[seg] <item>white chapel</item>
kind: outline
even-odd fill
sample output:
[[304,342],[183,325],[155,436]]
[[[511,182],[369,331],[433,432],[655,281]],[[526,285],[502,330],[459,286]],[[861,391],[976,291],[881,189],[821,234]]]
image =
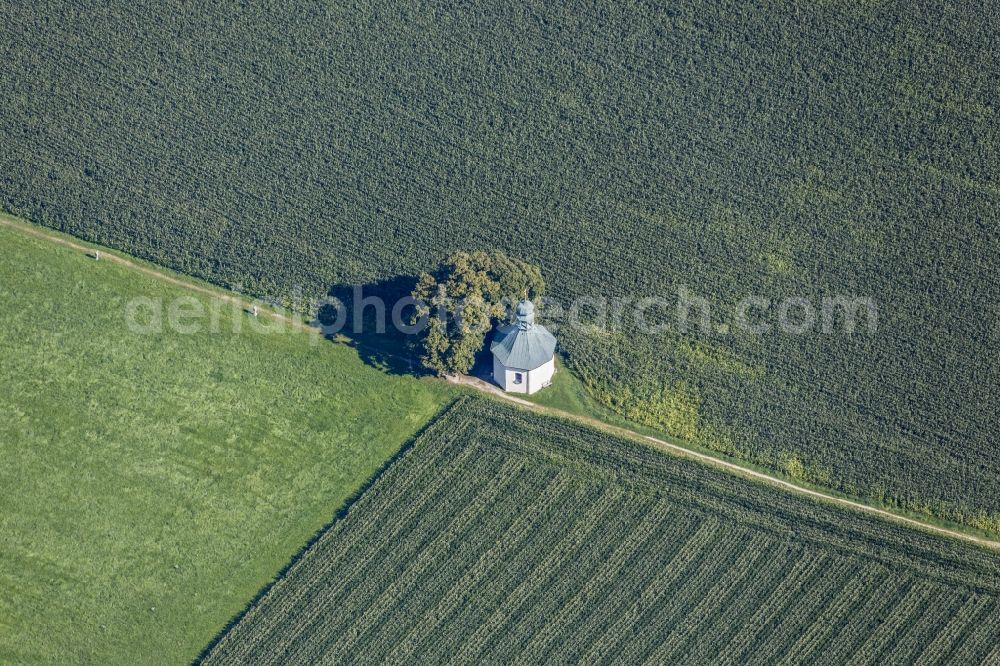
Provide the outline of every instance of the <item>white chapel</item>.
[[515,322],[498,328],[490,345],[493,356],[493,377],[495,382],[507,392],[531,394],[550,384],[555,371],[554,358],[556,339],[545,327],[534,322],[534,306],[529,300],[521,300],[515,310]]

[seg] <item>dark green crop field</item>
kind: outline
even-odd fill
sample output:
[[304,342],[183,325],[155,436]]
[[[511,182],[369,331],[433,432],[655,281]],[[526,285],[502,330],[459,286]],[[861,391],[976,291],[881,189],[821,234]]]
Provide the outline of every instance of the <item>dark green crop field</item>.
[[483,398],[465,398],[435,422],[208,653],[206,664],[326,663],[812,663],[899,664],[978,663],[1000,657],[1000,555],[882,523],[750,482],[576,425],[530,414]]
[[[580,328],[560,331],[561,352],[597,398],[628,417],[711,448],[855,495],[992,529],[1000,529],[998,300],[1000,228],[999,18],[995,4],[973,0],[817,1],[554,2],[398,3],[377,0],[309,5],[270,1],[247,7],[113,1],[102,3],[6,3],[0,23],[0,82],[6,94],[0,113],[0,207],[47,225],[252,293],[283,297],[297,286],[318,295],[334,284],[371,281],[428,269],[452,249],[496,249],[542,265],[552,295],[564,303],[581,296],[675,299],[681,285],[713,304],[711,329],[644,334],[628,321],[619,329]],[[817,307],[823,297],[859,296],[878,303],[877,328],[754,335],[731,327],[735,303],[752,293],[778,302],[794,296]],[[777,306],[760,315],[773,324]]]

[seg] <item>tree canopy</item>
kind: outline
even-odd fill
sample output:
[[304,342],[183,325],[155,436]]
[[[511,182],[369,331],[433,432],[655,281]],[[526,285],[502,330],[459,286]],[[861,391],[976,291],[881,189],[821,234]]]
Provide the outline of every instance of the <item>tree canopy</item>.
[[422,273],[412,295],[418,302],[413,320],[428,319],[423,334],[423,353],[421,360],[424,366],[439,374],[468,373],[485,342],[485,336],[496,323],[507,316],[509,308],[523,298],[536,299],[544,293],[544,284],[539,267],[510,257],[500,252],[454,252],[444,260],[434,273]]

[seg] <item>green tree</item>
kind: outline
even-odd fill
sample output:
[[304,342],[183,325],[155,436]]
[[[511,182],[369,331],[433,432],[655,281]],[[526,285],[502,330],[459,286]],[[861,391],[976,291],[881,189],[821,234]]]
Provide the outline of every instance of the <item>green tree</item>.
[[508,307],[524,298],[537,299],[544,291],[544,282],[538,267],[497,252],[454,252],[445,259],[435,272],[422,274],[412,294],[419,304],[414,314],[414,321],[427,317],[427,323],[423,336],[423,354],[421,360],[424,366],[439,374],[466,373],[472,368],[476,356],[483,347],[486,335],[497,322],[506,316]]

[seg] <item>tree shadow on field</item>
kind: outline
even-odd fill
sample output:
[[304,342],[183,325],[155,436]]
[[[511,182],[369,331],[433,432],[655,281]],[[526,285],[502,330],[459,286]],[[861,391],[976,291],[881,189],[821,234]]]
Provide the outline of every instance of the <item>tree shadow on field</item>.
[[319,309],[317,319],[327,339],[352,346],[366,364],[393,375],[424,375],[429,373],[421,364],[420,336],[410,328],[410,318],[415,309],[410,296],[417,282],[416,276],[398,276],[362,285],[344,284],[335,285],[329,290],[327,300]]
[[474,377],[481,379],[490,383],[494,382],[493,373],[493,355],[490,350],[490,346],[496,333],[494,329],[486,336],[484,346],[477,354],[475,358],[474,364],[468,374]]

